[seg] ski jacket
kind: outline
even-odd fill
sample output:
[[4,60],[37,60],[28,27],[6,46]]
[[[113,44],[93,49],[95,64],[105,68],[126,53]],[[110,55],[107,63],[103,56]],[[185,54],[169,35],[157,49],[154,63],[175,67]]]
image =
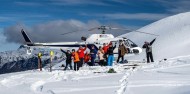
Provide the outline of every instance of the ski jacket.
[[66,57],[66,61],[71,61],[72,59],[72,53],[69,53],[61,49],[62,52],[65,53]]
[[105,45],[102,49],[104,50],[104,53],[107,53],[109,46],[108,44],[106,47]]
[[108,48],[108,52],[106,52],[110,55],[113,55],[114,53],[113,52],[116,47],[116,44],[113,48],[113,46]]
[[104,50],[98,50],[98,54],[99,60],[104,60]]
[[80,62],[79,56],[77,52],[72,52],[72,55],[74,59],[74,63],[78,62],[79,60]]
[[89,54],[85,54],[84,57],[84,61],[85,63],[89,62],[89,61],[91,58]]
[[97,50],[95,49],[91,49],[90,52],[91,57],[94,57],[95,59],[97,52]]
[[142,48],[145,48],[146,49],[146,53],[151,52],[152,52],[152,45],[156,39],[157,38],[154,39],[149,43],[144,44]]
[[124,56],[127,52],[127,48],[123,45],[119,45],[118,50],[118,54],[122,56]]
[[87,47],[83,48],[79,48],[77,52],[78,52],[79,58],[84,58],[84,51],[85,51]]

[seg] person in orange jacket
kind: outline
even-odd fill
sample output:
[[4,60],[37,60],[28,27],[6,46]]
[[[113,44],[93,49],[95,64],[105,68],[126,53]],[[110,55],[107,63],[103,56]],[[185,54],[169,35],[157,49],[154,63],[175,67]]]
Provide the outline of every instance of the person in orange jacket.
[[86,47],[83,48],[81,45],[77,51],[79,56],[80,62],[79,63],[79,67],[82,67],[84,62],[84,51],[86,50],[87,46],[86,44]]
[[74,70],[77,71],[79,70],[79,65],[80,67],[79,63],[80,61],[78,53],[74,50],[76,49],[72,49],[72,55],[74,63]]

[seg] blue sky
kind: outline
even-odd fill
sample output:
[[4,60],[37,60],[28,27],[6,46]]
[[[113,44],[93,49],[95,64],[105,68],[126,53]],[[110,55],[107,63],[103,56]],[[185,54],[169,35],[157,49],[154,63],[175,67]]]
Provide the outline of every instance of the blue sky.
[[46,26],[49,22],[56,21],[60,21],[77,20],[76,21],[86,25],[92,20],[99,24],[103,24],[112,23],[126,27],[130,29],[137,29],[144,26],[168,16],[180,13],[189,11],[190,7],[190,0],[0,0],[0,28],[1,44],[5,44],[4,46],[0,46],[0,51],[13,50],[17,48],[20,44],[19,42],[9,41],[5,33],[6,31],[5,29],[16,25],[21,24],[25,26],[33,28],[33,26],[46,24]]

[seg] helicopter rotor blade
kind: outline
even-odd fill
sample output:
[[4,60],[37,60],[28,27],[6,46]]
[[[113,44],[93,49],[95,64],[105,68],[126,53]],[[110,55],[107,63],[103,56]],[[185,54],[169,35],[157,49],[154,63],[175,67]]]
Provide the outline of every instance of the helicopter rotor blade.
[[95,27],[90,29],[87,31],[92,31],[96,29],[99,29],[99,27]]
[[135,32],[142,33],[151,35],[156,36],[160,36],[155,34],[145,32],[139,31],[132,31]]
[[63,33],[60,35],[64,35],[76,32],[80,32],[78,31],[72,31],[70,32]]
[[114,28],[110,27],[109,29],[114,30],[122,30],[119,28]]
[[156,36],[160,36],[155,34],[145,32],[139,31],[133,30],[135,31],[127,29],[118,28],[107,26],[101,26],[99,27],[95,27],[88,30],[88,31],[92,31],[96,29],[101,30],[105,32],[105,30],[122,30],[132,32],[136,32],[146,34]]
[[[146,34],[156,36],[160,36],[152,33],[151,33],[139,31],[134,30],[134,31],[126,29],[120,29],[123,30],[131,32],[136,32]],[[119,28],[118,27],[118,29],[119,29]]]

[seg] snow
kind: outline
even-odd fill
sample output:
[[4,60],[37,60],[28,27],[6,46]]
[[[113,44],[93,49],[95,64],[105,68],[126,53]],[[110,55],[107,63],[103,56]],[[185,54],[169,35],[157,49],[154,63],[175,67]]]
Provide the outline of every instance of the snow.
[[[29,71],[14,73],[0,75],[0,92],[3,94],[8,94],[12,93],[12,91],[16,91],[17,93],[15,94],[48,94],[46,93],[53,94],[71,94],[81,93],[83,94],[88,93],[95,94],[103,92],[106,92],[110,94],[116,93],[115,92],[119,86],[118,80],[124,75],[121,73],[110,74],[106,73],[95,73],[93,72],[98,70],[81,70],[76,72],[67,70],[69,71],[56,70],[52,72],[49,72],[44,69],[42,72],[38,71]],[[11,91],[7,90],[7,89],[11,89]]]
[[189,87],[190,89],[190,72],[189,74],[190,68],[190,64],[189,60],[190,60],[188,55],[188,58],[180,58],[173,60],[169,60],[165,62],[160,63],[158,66],[154,65],[154,67],[144,68],[141,69],[134,73],[135,74],[131,76],[129,80],[129,84],[127,87],[126,94],[149,94],[153,92],[155,93],[153,94],[189,94],[190,92]]
[[23,72],[4,74],[0,75],[0,93],[5,94],[51,94],[100,94],[104,93],[111,94],[150,94],[154,91],[154,94],[189,94],[190,92],[189,87],[190,89],[190,72],[189,74],[190,68],[190,56],[180,56],[175,58],[171,58],[165,61],[157,61],[151,64],[138,64],[141,65],[135,68],[125,65],[130,65],[135,62],[130,62],[130,64],[117,64],[112,67],[118,72],[116,73],[106,73],[110,67],[98,67],[100,66],[90,67],[86,66],[82,67],[80,71],[75,71],[69,70],[65,71],[59,70],[54,70],[53,72],[49,72],[47,69],[43,69],[43,71],[36,70],[32,70]]

